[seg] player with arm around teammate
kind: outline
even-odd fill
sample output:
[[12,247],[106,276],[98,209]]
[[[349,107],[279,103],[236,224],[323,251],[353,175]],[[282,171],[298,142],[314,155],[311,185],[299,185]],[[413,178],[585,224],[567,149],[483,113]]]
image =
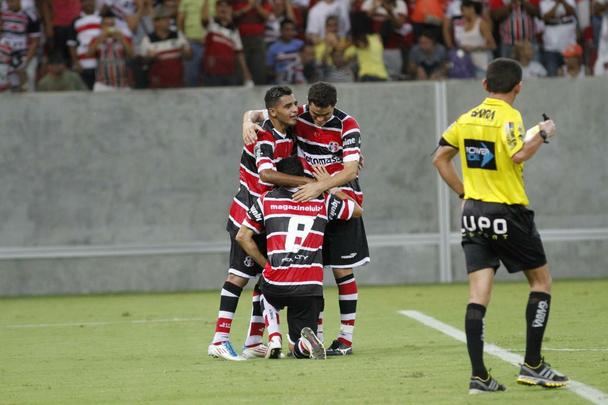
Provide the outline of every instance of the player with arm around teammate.
[[[279,187],[263,194],[251,208],[238,233],[236,238],[243,248],[260,266],[264,268],[260,284],[263,295],[262,302],[270,342],[268,354],[268,358],[279,358],[282,345],[278,322],[278,310],[288,307],[287,321],[289,328],[289,348],[295,358],[325,359],[326,352],[322,342],[317,336],[317,320],[323,308],[323,274],[322,251],[325,228],[330,221],[339,220],[346,221],[353,217],[360,217],[362,213],[361,207],[344,193],[336,190],[333,195],[328,193],[307,201],[296,201],[293,195],[299,190],[294,187]],[[302,176],[304,172],[300,161],[294,156],[277,163],[277,169],[281,172],[295,176]],[[268,260],[262,253],[253,239],[255,235],[264,232],[266,236],[268,249]],[[329,176],[323,167],[313,168],[324,177]]]
[[[495,273],[502,262],[510,273],[523,272],[529,283],[530,291],[526,309],[526,354],[517,379],[518,383],[552,388],[566,386],[568,379],[551,368],[541,355],[542,340],[548,319],[551,300],[551,276],[541,239],[534,222],[534,212],[527,208],[528,200],[524,187],[523,166],[555,132],[555,123],[548,119],[531,128],[524,137],[523,122],[520,113],[512,106],[522,87],[522,71],[520,65],[512,59],[500,58],[490,62],[483,85],[489,95],[481,104],[461,116],[444,133],[432,162],[448,186],[464,200],[462,215],[462,246],[465,254],[469,283],[469,301],[465,316],[465,329],[472,372],[469,388],[471,394],[506,390],[488,373],[483,360],[484,317],[490,299]],[[452,160],[459,153],[464,182],[460,180]]]
[[[294,196],[296,201],[307,201],[320,195],[325,191],[337,187],[362,206],[363,196],[358,179],[359,164],[361,159],[361,135],[358,123],[355,118],[336,108],[337,100],[337,91],[333,85],[319,81],[309,88],[307,104],[299,108],[299,114],[295,129],[298,153],[306,173],[312,175],[314,165],[322,166],[332,175],[327,178],[301,186]],[[362,218],[354,218],[348,221],[330,222],[327,227],[323,249],[323,264],[331,267],[338,289],[341,324],[339,335],[328,348],[327,355],[352,355],[352,343],[358,297],[358,289],[353,270],[370,262],[369,252],[365,230]],[[264,111],[249,111],[244,114],[243,137],[246,144],[255,141],[255,123],[263,119]]]
[[[262,269],[245,252],[234,239],[249,209],[256,199],[275,185],[297,186],[313,180],[302,176],[293,176],[275,171],[275,163],[294,154],[295,140],[292,129],[297,117],[297,103],[291,89],[286,86],[275,86],[268,90],[265,96],[265,101],[269,117],[259,128],[257,132],[258,139],[255,144],[245,146],[241,155],[239,175],[239,189],[230,206],[227,228],[231,241],[229,269],[227,278],[221,290],[220,306],[213,339],[208,348],[208,354],[213,357],[231,360],[241,360],[254,357],[265,357],[267,349],[262,340],[264,326],[259,302],[260,294],[258,286],[254,288],[252,314],[242,356],[237,354],[230,341],[230,333],[233,319],[242,290],[249,280],[258,276]],[[261,251],[265,251],[265,238],[257,235],[255,239]]]

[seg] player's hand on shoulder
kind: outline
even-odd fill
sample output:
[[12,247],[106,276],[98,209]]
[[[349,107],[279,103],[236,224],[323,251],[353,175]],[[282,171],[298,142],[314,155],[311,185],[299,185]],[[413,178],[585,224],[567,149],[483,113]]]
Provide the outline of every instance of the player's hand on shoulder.
[[242,133],[244,144],[249,145],[255,143],[257,140],[257,130],[261,131],[264,129],[260,125],[250,122],[243,122],[243,133]]
[[298,187],[298,191],[293,194],[293,199],[298,202],[304,202],[309,201],[321,195],[325,191],[323,186],[318,182],[312,182],[314,183],[309,183]]
[[551,119],[544,121],[539,124],[540,129],[544,131],[547,135],[548,138],[552,137],[555,135],[556,131],[556,127],[554,121]]

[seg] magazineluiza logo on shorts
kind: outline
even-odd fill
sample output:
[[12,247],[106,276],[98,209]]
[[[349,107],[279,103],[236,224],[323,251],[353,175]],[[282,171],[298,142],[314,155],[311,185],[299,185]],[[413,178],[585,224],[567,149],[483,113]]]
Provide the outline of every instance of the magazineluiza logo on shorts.
[[475,168],[491,170],[497,170],[495,156],[495,142],[464,139],[465,147],[465,151],[468,168]]

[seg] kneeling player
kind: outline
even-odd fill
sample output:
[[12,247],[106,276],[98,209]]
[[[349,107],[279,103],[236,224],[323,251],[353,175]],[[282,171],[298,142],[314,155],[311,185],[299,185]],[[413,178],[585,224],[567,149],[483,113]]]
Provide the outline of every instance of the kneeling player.
[[[296,358],[325,359],[326,353],[323,344],[316,336],[318,317],[323,308],[323,277],[322,250],[324,233],[328,222],[334,220],[348,220],[362,215],[363,210],[355,201],[342,192],[337,191],[333,194],[326,194],[306,202],[297,202],[292,198],[297,188],[280,187],[265,193],[253,204],[238,233],[236,239],[242,247],[263,269],[260,285],[263,295],[264,313],[270,340],[268,357],[278,358],[281,351],[281,336],[278,330],[278,317],[276,313],[284,307],[288,307],[289,345],[290,350]],[[297,176],[303,175],[303,169],[299,159],[291,157],[277,163],[277,170],[286,174]],[[253,238],[264,231],[266,232],[268,260],[259,250]],[[320,177],[329,175],[323,167],[315,167],[315,174]]]

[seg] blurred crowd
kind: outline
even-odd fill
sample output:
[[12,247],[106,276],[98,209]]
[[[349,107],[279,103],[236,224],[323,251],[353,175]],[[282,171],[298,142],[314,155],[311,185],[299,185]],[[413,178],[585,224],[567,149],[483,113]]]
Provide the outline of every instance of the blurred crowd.
[[50,91],[73,90],[111,91],[119,89],[171,88],[206,86],[242,86],[309,83],[321,80],[332,82],[463,79],[483,77],[487,65],[495,57],[512,57],[520,62],[527,77],[562,76],[574,78],[608,74],[608,0],[0,0],[0,91]]

